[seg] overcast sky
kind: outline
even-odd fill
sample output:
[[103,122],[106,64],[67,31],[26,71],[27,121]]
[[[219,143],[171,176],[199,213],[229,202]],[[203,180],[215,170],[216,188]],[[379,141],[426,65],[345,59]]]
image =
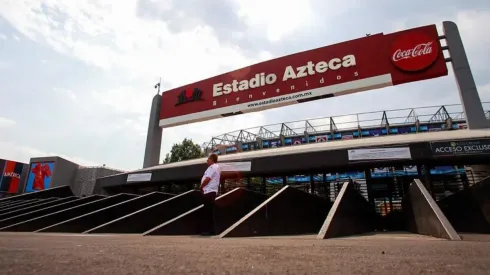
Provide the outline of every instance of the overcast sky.
[[[443,20],[454,20],[459,26],[482,101],[490,101],[490,31],[490,2],[483,0],[460,1],[456,0],[371,1],[357,0],[336,1],[332,0],[128,0],[121,1],[108,0],[0,0],[0,158],[28,162],[31,157],[58,155],[84,165],[106,165],[122,169],[136,169],[142,166],[151,99],[155,93],[153,86],[161,76],[163,90],[181,85],[272,58],[364,36],[368,33],[388,32],[435,23],[440,27]],[[186,137],[200,143],[207,141],[214,135],[246,127],[316,117],[398,108],[460,103],[454,79],[451,75],[443,78],[302,104],[246,115],[165,129],[163,134],[162,159],[172,144]]]

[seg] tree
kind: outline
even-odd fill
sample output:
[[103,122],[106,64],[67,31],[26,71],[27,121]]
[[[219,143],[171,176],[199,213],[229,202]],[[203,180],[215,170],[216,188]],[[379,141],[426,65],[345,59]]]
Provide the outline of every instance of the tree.
[[204,157],[204,153],[201,149],[199,145],[195,143],[190,139],[185,138],[181,143],[177,143],[173,145],[169,153],[166,154],[164,161],[164,163],[170,163]]

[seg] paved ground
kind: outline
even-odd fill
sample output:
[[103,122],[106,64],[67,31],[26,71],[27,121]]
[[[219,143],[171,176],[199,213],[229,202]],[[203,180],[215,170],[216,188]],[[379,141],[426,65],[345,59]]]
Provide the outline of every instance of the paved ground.
[[111,235],[86,235],[0,233],[0,266],[1,274],[50,274],[109,274],[113,275],[128,274],[313,274],[489,274],[490,266],[490,242],[453,242],[405,234],[384,234],[332,240],[315,240],[312,236],[238,239],[219,239],[195,237],[151,237]]

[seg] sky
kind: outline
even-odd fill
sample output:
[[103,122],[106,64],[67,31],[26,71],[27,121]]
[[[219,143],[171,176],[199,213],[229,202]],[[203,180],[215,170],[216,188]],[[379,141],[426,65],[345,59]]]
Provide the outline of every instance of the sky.
[[[153,86],[162,78],[162,91],[270,59],[364,36],[369,33],[389,32],[435,23],[442,30],[442,21],[449,20],[458,24],[482,101],[490,102],[490,31],[490,2],[483,0],[462,1],[456,0],[371,1],[363,0],[336,1],[332,0],[131,0],[120,1],[99,0],[0,0],[0,158],[28,162],[31,157],[60,156],[82,165],[95,166],[103,165],[126,170],[142,168],[151,101],[156,92]],[[248,127],[312,118],[399,108],[460,103],[457,88],[451,73],[446,77],[232,117],[164,129],[163,134],[161,160],[174,144],[187,137],[200,144],[219,134]],[[483,105],[486,110],[490,110],[490,104]]]

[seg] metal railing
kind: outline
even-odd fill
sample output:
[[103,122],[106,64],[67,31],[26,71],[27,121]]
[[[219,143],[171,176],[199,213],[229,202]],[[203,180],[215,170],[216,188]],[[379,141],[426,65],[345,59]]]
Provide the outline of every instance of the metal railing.
[[[454,122],[465,123],[465,116],[461,104],[451,104],[449,105],[420,107],[379,111],[324,117],[273,124],[266,125],[233,131],[213,137],[209,142],[205,142],[201,147],[205,150],[214,148],[219,145],[235,145],[239,143],[255,142],[258,138],[263,139],[278,139],[282,137],[287,137],[304,136],[305,134],[332,133],[343,131],[406,125],[438,123],[442,123],[447,122],[449,118]],[[490,102],[482,102],[487,118],[490,119]]]

